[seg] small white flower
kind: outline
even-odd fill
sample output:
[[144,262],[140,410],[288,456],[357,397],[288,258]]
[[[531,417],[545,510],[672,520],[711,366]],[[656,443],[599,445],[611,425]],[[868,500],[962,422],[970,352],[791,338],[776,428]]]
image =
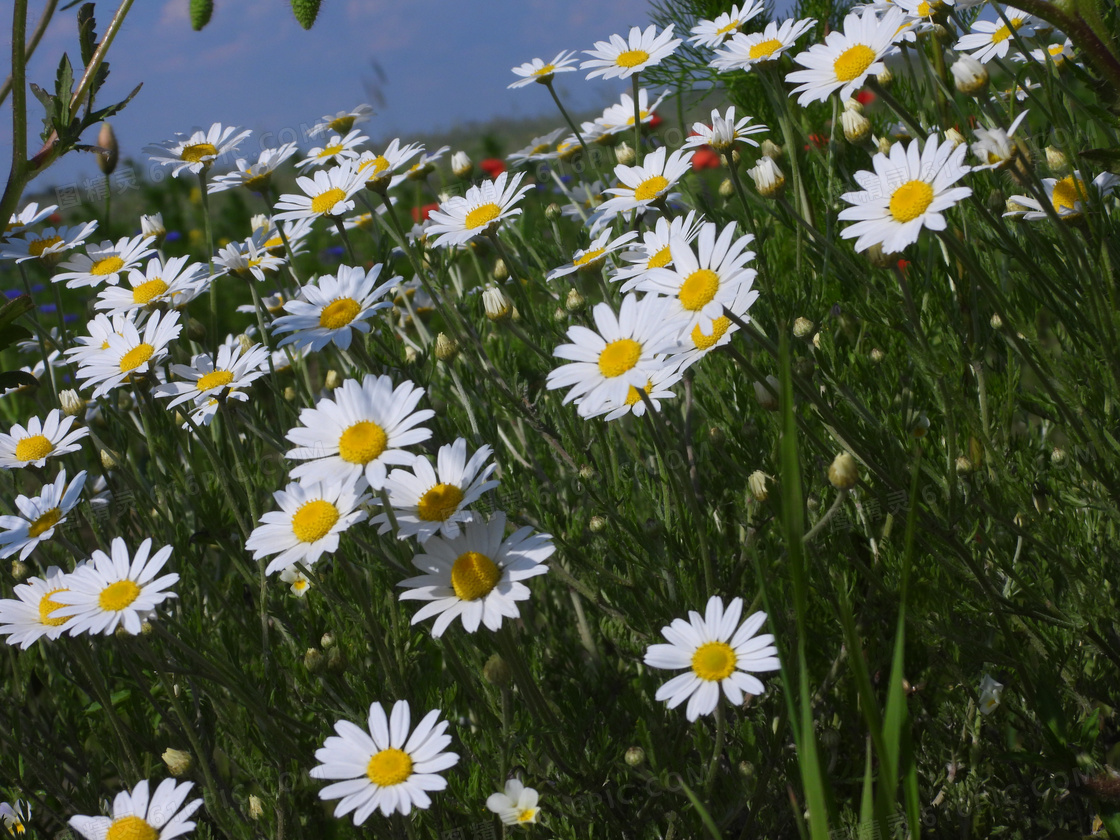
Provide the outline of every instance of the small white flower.
[[510,778],[505,785],[504,792],[495,793],[488,797],[486,804],[488,809],[498,815],[504,825],[522,825],[536,823],[539,812],[537,791],[524,785],[519,780]]
[[1000,703],[1000,698],[1004,686],[991,677],[989,674],[985,674],[980,685],[980,691],[978,703],[981,713],[985,715],[991,714]]

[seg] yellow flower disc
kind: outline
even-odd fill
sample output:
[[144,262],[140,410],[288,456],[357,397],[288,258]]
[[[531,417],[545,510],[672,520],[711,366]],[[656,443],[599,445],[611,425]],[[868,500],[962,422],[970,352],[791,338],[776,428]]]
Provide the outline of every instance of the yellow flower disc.
[[15,449],[15,455],[18,460],[25,461],[35,461],[44,458],[54,450],[54,446],[49,439],[41,434],[24,438],[17,443]]
[[96,276],[106,276],[118,272],[124,265],[124,260],[117,256],[111,256],[95,261],[90,268],[89,273]]
[[133,295],[134,303],[139,304],[145,304],[167,291],[169,285],[160,278],[155,278],[141,284],[133,289]]
[[876,59],[876,52],[864,44],[857,44],[844,51],[834,62],[834,71],[838,80],[844,82],[849,82],[863,75]]
[[465,227],[470,230],[473,230],[487,226],[497,218],[501,212],[499,206],[493,203],[488,203],[476,208],[468,213],[465,219]]
[[120,367],[121,371],[126,373],[135,369],[141,365],[147,362],[154,352],[154,347],[146,343],[141,343],[136,347],[129,351],[121,358]]
[[723,337],[730,325],[730,320],[725,316],[721,316],[713,320],[712,335],[706,336],[701,332],[699,325],[695,326],[690,335],[692,341],[697,348],[703,350],[707,350],[713,346]]
[[459,598],[465,601],[472,601],[490,593],[501,579],[501,569],[487,556],[478,552],[468,551],[458,557],[452,567],[451,576],[452,587]]
[[386,787],[399,784],[408,779],[412,772],[413,761],[408,754],[399,749],[390,748],[381,751],[371,757],[367,766],[366,774],[371,782],[380,787]]
[[216,370],[204,375],[197,380],[197,388],[200,392],[222,387],[228,385],[232,382],[234,377],[232,371]]
[[30,526],[28,530],[28,535],[32,538],[37,538],[55,526],[61,518],[62,513],[60,508],[54,507],[45,512],[36,519]]
[[598,362],[599,370],[604,377],[614,378],[632,369],[639,361],[642,350],[642,345],[633,339],[623,338],[609,343],[600,354]]
[[758,60],[767,59],[771,57],[775,51],[782,47],[783,43],[777,39],[767,39],[751,46],[748,52],[748,57],[752,60]]
[[619,66],[629,68],[637,66],[649,60],[650,56],[648,52],[639,49],[637,50],[630,50],[623,52],[617,57],[616,62]]
[[709,269],[699,269],[688,276],[679,288],[678,297],[682,306],[688,311],[698,311],[710,302],[718,291],[720,283],[719,274]]
[[196,163],[201,161],[206,157],[216,157],[217,153],[217,148],[212,144],[204,143],[185,146],[180,154],[181,160],[191,163]]
[[903,223],[908,222],[922,215],[934,200],[934,192],[932,186],[923,180],[912,180],[897,188],[892,194],[889,205],[889,210],[894,220]]
[[141,593],[141,588],[134,581],[126,579],[110,584],[100,593],[98,601],[101,608],[106,611],[119,611],[124,609],[134,602]]
[[301,541],[307,543],[313,543],[326,536],[339,519],[339,512],[333,504],[324,500],[318,499],[306,502],[296,511],[292,518],[292,527],[294,535]]
[[456,485],[441,483],[425,492],[418,502],[418,516],[425,521],[444,521],[454,514],[464,497],[462,490]]
[[50,591],[40,599],[39,606],[39,619],[41,624],[49,626],[59,626],[65,623],[69,617],[63,618],[51,618],[50,614],[63,605],[55,601],[51,600],[51,596],[60,592],[65,592],[69,590],[63,588],[59,588]]
[[1056,182],[1054,186],[1051,198],[1054,211],[1059,214],[1063,211],[1074,211],[1078,201],[1082,201],[1087,197],[1085,183],[1071,174]]
[[339,441],[339,453],[341,458],[348,463],[364,465],[377,458],[385,451],[387,444],[387,434],[379,425],[370,421],[361,421],[348,427],[341,435]]
[[322,310],[319,321],[319,326],[326,329],[333,330],[340,329],[350,324],[360,311],[361,307],[359,303],[351,298],[341,298],[329,304]]
[[[1006,24],[1002,24],[992,35],[992,44],[998,44],[1011,38],[1011,30]],[[1023,21],[1021,18],[1010,18],[1011,28],[1016,30],[1022,25]]]
[[655,253],[647,262],[647,268],[661,268],[666,266],[671,260],[671,253],[670,246],[666,245]]
[[668,188],[669,182],[664,176],[656,175],[645,180],[637,186],[634,192],[634,196],[635,200],[640,201],[650,200],[656,198],[663,191]]
[[695,674],[700,678],[707,681],[717,681],[725,679],[734,671],[737,659],[733,649],[727,643],[713,641],[701,645],[693,655],[691,666]]
[[334,187],[313,198],[310,205],[313,213],[320,214],[329,214],[332,209],[336,204],[345,199],[345,192],[340,188]]
[[62,241],[61,236],[53,236],[31,242],[28,247],[28,251],[31,256],[38,257],[42,255],[43,251]]

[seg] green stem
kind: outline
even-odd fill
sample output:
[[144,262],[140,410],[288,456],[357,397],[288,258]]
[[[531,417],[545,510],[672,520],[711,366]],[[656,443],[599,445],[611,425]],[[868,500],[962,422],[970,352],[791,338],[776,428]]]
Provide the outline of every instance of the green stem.
[[343,242],[352,265],[355,266],[361,265],[358,261],[351,241],[345,229],[344,220],[340,217],[335,216],[330,218],[332,218]]
[[642,157],[641,150],[641,111],[639,101],[639,73],[635,73],[631,76],[632,84],[632,91],[635,123],[634,127],[635,139],[635,165],[640,165]]
[[[53,16],[58,0],[49,0],[46,5],[31,39],[27,43],[25,49],[25,61],[30,59],[43,36]],[[0,104],[2,104],[13,88],[13,76],[9,75],[0,86]]]
[[590,164],[592,161],[592,157],[581,133],[564,107],[552,85],[552,79],[550,78],[543,83],[548,89],[554,101],[568,125],[572,130],[582,149],[585,156]]

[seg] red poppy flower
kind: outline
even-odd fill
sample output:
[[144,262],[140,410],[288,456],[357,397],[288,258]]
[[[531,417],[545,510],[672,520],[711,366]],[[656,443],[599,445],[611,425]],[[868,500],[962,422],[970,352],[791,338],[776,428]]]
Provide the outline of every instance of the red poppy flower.
[[412,207],[411,210],[413,221],[418,224],[421,220],[421,219],[426,220],[429,218],[430,212],[439,208],[439,203],[424,204],[420,207]]
[[855,98],[861,105],[865,106],[876,100],[876,95],[870,91],[862,90],[856,94]]
[[651,129],[655,129],[660,126],[663,121],[657,112],[653,112],[648,123],[648,127]]
[[[809,134],[809,139],[812,145],[813,145],[818,149],[823,149],[827,147],[829,143],[829,138],[819,134]],[[806,151],[809,151],[811,145],[807,144],[802,148]]]
[[709,145],[704,145],[697,148],[691,159],[692,167],[694,171],[698,171],[711,168],[718,168],[721,163],[721,158]]
[[499,175],[505,171],[506,167],[504,161],[498,158],[487,158],[479,161],[479,167],[487,173],[491,179],[495,179]]
[[904,274],[907,272],[909,261],[905,259],[900,258],[897,262],[897,266],[900,272]]
[[63,218],[61,214],[57,212],[52,212],[48,218],[49,223],[56,226],[62,222]]

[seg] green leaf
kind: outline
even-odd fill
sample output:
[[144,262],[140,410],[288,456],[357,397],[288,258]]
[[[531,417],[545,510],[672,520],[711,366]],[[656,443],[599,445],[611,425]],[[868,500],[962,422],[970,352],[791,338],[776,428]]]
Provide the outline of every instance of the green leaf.
[[70,120],[70,100],[73,88],[73,73],[68,54],[64,53],[61,59],[56,73],[55,94],[57,103],[56,124],[68,124]]
[[205,27],[210,20],[213,10],[213,0],[189,0],[189,11],[192,29],[195,31],[199,31]]
[[42,104],[44,108],[45,114],[43,118],[44,128],[40,135],[41,140],[46,143],[54,130],[55,116],[55,98],[48,93],[41,87],[33,83],[29,83],[30,90]]
[[18,341],[24,341],[29,340],[33,337],[31,332],[20,325],[10,324],[0,328],[0,350],[6,349]]
[[82,63],[87,68],[97,47],[96,24],[94,16],[95,3],[90,2],[83,5],[79,10],[77,15],[79,42],[80,42]]
[[721,840],[721,835],[717,826],[707,810],[687,784],[682,779],[680,783],[686,795],[699,815],[703,824],[714,840]]
[[95,123],[100,122],[114,115],[123,109],[137,94],[140,90],[143,83],[139,83],[124,100],[102,109],[90,113],[83,121],[83,129]]
[[1104,166],[1114,173],[1120,173],[1120,149],[1110,148],[1099,148],[1095,149],[1091,149],[1080,152],[1079,156],[1091,162]]
[[34,303],[30,296],[26,294],[22,294],[0,306],[0,329],[12,323],[21,316],[34,309]]

